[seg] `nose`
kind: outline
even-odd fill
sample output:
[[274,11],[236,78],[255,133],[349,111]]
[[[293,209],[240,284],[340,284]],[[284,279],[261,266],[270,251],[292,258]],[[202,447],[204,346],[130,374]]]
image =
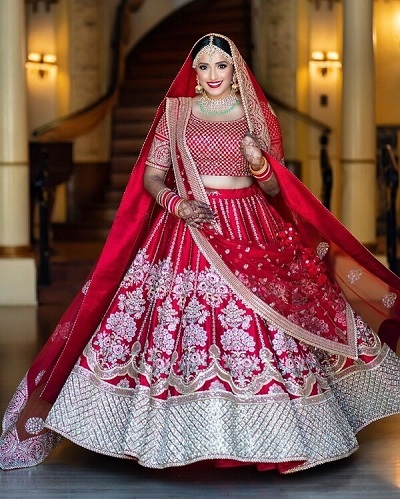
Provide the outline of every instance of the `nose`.
[[215,80],[217,76],[217,71],[215,67],[211,67],[210,70],[210,74],[211,80]]

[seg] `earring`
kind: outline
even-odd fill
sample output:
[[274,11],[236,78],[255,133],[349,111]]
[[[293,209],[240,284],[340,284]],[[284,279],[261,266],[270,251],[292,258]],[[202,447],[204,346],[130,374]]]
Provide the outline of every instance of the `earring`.
[[196,94],[201,95],[203,92],[204,91],[202,86],[200,85],[199,80],[197,75],[196,74],[196,79],[197,85],[195,86],[195,90]]
[[236,77],[236,76],[234,73],[232,80],[231,89],[232,87],[232,92],[235,93],[239,90],[239,86]]

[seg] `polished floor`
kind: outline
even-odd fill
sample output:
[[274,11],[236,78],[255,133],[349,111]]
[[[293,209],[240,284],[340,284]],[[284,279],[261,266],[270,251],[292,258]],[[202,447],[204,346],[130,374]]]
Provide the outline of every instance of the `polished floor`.
[[[369,498],[400,498],[400,414],[374,423],[359,433],[360,449],[349,458],[291,475],[283,476],[273,472],[259,473],[250,467],[231,469],[215,469],[206,465],[160,470],[146,469],[133,462],[98,455],[65,441],[56,449],[44,463],[34,468],[0,472],[0,499],[108,498],[112,499],[177,498],[199,499],[204,498],[282,498],[317,499],[325,497],[338,499]],[[99,251],[98,245],[90,244],[84,245],[71,243],[55,247],[52,285],[39,289],[40,307],[0,307],[0,413],[3,413],[12,394],[38,349],[48,336],[66,306],[83,281]]]

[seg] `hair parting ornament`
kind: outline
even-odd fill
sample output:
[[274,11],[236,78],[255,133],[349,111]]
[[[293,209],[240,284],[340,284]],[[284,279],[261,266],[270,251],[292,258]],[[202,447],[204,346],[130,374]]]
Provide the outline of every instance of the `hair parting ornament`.
[[210,61],[212,57],[215,53],[220,54],[229,64],[233,65],[233,59],[231,55],[230,55],[221,48],[213,44],[214,36],[212,33],[209,37],[209,43],[206,45],[198,52],[193,61],[192,68],[196,68],[200,60],[205,53],[208,57]]

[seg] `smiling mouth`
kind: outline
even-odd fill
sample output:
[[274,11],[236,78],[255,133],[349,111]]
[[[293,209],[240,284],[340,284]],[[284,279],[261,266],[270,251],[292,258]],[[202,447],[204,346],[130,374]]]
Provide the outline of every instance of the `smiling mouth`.
[[222,83],[222,81],[217,81],[219,82],[207,82],[207,85],[211,88],[218,88]]

